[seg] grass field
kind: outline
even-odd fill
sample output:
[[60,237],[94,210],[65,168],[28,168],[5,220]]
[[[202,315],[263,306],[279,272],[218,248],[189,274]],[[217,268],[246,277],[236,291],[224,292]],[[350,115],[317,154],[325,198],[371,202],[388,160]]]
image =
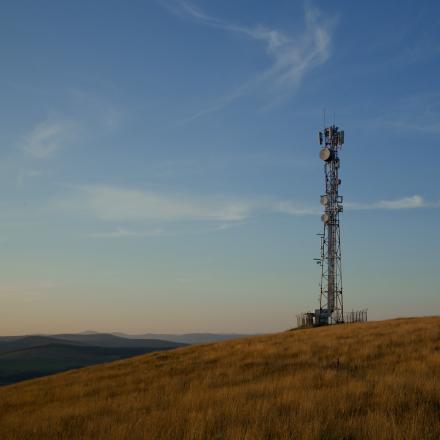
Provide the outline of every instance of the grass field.
[[440,439],[440,317],[396,320],[301,330],[179,349],[86,368],[0,388],[0,439],[233,439],[261,440],[266,439],[398,439]]

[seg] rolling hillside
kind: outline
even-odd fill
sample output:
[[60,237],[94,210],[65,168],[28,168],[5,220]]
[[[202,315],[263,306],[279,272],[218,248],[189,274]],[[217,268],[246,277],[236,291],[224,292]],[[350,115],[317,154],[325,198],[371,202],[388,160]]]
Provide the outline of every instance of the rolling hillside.
[[25,382],[0,389],[0,438],[5,439],[242,439],[321,439],[440,439],[440,317],[425,318],[406,319],[300,330],[277,334],[182,348],[91,367]]
[[17,337],[6,337],[0,338],[0,385],[11,384],[22,380],[29,379],[81,367],[118,360],[137,355],[180,347],[185,345],[168,341],[139,339],[133,340],[124,338],[120,338],[110,334],[66,334],[64,335],[42,336],[36,335]]

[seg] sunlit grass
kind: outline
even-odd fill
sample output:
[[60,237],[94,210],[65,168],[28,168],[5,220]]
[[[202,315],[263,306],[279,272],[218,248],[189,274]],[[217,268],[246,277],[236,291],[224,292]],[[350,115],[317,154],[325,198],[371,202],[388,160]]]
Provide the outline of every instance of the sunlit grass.
[[141,356],[127,360],[87,368],[18,384],[0,389],[0,439],[15,439],[256,439],[440,439],[440,317],[397,320],[309,329],[198,346]]

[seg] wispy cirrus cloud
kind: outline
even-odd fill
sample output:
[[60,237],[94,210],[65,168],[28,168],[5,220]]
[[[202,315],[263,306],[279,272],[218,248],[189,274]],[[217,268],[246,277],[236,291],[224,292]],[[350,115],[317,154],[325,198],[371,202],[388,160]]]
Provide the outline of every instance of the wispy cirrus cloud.
[[[367,203],[363,202],[345,202],[343,205],[346,210],[401,210],[427,208],[435,208],[440,207],[440,202],[429,202],[419,195],[413,195],[413,196]],[[304,206],[290,201],[281,201],[273,204],[273,208],[277,212],[283,213],[295,216],[311,215],[315,215],[319,214],[323,211],[321,206],[311,207]]]
[[387,210],[391,210],[414,209],[421,208],[438,207],[438,203],[434,203],[425,201],[420,195],[412,195],[414,196],[407,197],[391,200],[383,200],[378,202],[368,203],[357,203],[349,202],[345,203],[345,208],[352,210],[374,210],[378,209]]
[[21,144],[21,148],[24,153],[32,158],[43,159],[50,157],[63,148],[67,143],[71,141],[73,135],[75,124],[70,121],[59,119],[46,119],[46,120],[37,124],[24,138]]
[[322,210],[318,206],[314,207],[302,205],[291,201],[280,201],[272,203],[272,208],[274,212],[282,213],[287,214],[294,216],[314,215],[319,214]]
[[241,221],[248,217],[253,210],[252,202],[240,200],[227,199],[223,197],[198,197],[181,194],[171,194],[105,185],[74,186],[68,195],[58,201],[57,205],[67,209],[90,214],[99,219],[107,221],[125,221],[129,222],[154,220],[173,221],[203,220],[224,221]]
[[189,18],[201,24],[237,34],[263,44],[266,52],[272,61],[270,67],[259,73],[237,88],[219,99],[210,106],[196,113],[183,122],[188,122],[207,114],[221,109],[235,100],[250,93],[263,91],[280,96],[290,93],[298,87],[306,75],[314,68],[326,62],[331,55],[332,30],[336,22],[336,18],[327,18],[321,21],[321,11],[307,2],[304,8],[304,20],[302,32],[294,36],[280,30],[258,25],[251,27],[230,23],[208,15],[189,2],[181,0],[177,0],[173,2],[167,1],[161,2],[168,10],[182,18]]
[[[312,206],[288,200],[282,200],[275,197],[231,198],[220,196],[197,196],[185,194],[175,194],[106,185],[71,186],[68,192],[54,202],[54,206],[71,214],[94,218],[112,224],[118,224],[112,229],[91,233],[90,236],[97,238],[145,237],[169,235],[160,225],[164,222],[207,222],[220,224],[214,230],[226,230],[233,226],[245,225],[248,219],[262,215],[284,214],[296,217],[300,216],[319,215],[322,211],[322,206]],[[402,210],[440,207],[440,203],[426,202],[419,194],[414,196],[368,203],[347,202],[344,205],[347,210]],[[138,226],[137,228],[127,227],[129,224]],[[155,226],[145,228],[139,225]]]
[[45,118],[35,121],[34,125],[23,130],[24,135],[20,136],[16,143],[16,148],[28,158],[42,160],[50,158],[75,144],[80,146],[86,140],[91,140],[98,136],[109,135],[120,127],[123,119],[123,111],[107,100],[99,97],[89,91],[71,90],[61,95],[66,100],[62,108],[53,108]]

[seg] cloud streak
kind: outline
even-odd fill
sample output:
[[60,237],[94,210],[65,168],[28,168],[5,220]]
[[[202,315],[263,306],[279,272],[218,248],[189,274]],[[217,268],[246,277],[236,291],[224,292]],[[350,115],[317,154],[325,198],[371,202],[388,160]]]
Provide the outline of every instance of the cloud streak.
[[182,122],[189,122],[207,114],[221,109],[237,99],[250,93],[263,90],[280,95],[290,93],[298,87],[304,78],[311,70],[327,61],[331,54],[331,32],[336,20],[332,19],[320,20],[321,13],[319,9],[311,7],[307,2],[304,9],[304,28],[302,33],[293,37],[279,30],[260,25],[254,27],[250,27],[232,24],[206,14],[190,3],[185,1],[177,1],[173,3],[161,2],[171,12],[183,18],[188,18],[207,26],[234,33],[263,44],[266,53],[272,61],[271,66],[246,82],[208,107],[196,113]]
[[[94,218],[102,221],[119,225],[109,231],[94,232],[89,236],[97,238],[147,237],[168,235],[162,228],[158,227],[151,229],[133,229],[120,225],[135,224],[146,224],[155,225],[159,222],[208,222],[221,224],[215,229],[227,229],[235,225],[242,225],[250,218],[262,215],[284,214],[297,217],[306,216],[320,215],[323,207],[317,206],[309,206],[291,201],[277,199],[273,197],[263,197],[250,199],[240,198],[230,198],[219,196],[193,196],[186,194],[172,194],[106,185],[71,186],[69,192],[55,202],[55,207],[71,214]],[[343,205],[348,210],[402,210],[428,208],[439,208],[440,204],[428,202],[418,195],[398,199],[386,200],[370,203],[360,203],[348,202]]]
[[25,137],[21,147],[25,154],[36,159],[43,159],[51,157],[57,152],[64,147],[66,143],[70,141],[73,133],[73,123],[66,121],[48,119],[36,125],[29,134]]
[[173,221],[187,221],[191,220],[208,221],[241,221],[249,217],[254,209],[253,204],[242,200],[232,200],[221,197],[194,197],[186,195],[176,195],[105,185],[92,185],[88,186],[73,187],[71,194],[56,203],[65,209],[85,212],[103,221],[125,221],[129,222],[154,220]]
[[287,214],[294,216],[317,215],[322,211],[317,207],[313,207],[301,206],[300,204],[289,201],[280,201],[272,203],[272,210],[275,212]]
[[438,207],[438,203],[431,203],[424,200],[422,196],[416,195],[411,196],[393,200],[383,200],[378,202],[368,203],[345,203],[345,208],[352,210],[397,210],[414,209],[423,208]]

